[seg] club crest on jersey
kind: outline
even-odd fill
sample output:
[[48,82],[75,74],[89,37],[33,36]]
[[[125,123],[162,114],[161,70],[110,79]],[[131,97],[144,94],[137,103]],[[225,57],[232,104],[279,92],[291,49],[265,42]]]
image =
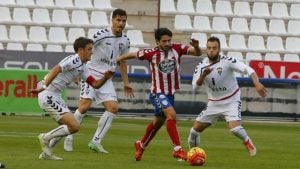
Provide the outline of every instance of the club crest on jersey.
[[163,73],[168,73],[166,74],[170,73],[175,69],[176,63],[174,60],[166,59],[162,60],[158,65],[159,71],[161,71]]
[[122,50],[124,48],[124,44],[122,43],[120,43],[119,46],[119,50]]
[[218,74],[221,75],[222,73],[222,67],[218,67],[217,70]]

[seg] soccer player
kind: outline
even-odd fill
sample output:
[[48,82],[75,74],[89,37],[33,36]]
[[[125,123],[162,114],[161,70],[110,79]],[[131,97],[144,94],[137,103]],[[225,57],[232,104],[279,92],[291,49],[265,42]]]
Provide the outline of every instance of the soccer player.
[[180,62],[182,55],[188,55],[201,56],[201,51],[199,47],[199,41],[192,39],[190,43],[191,46],[180,44],[172,43],[172,32],[166,28],[160,28],[155,31],[155,39],[158,46],[152,49],[146,49],[133,53],[126,54],[118,58],[118,61],[135,58],[148,61],[150,65],[152,83],[149,96],[150,101],[154,107],[155,111],[154,117],[147,127],[144,136],[139,140],[134,143],[136,149],[135,156],[136,161],[140,161],[142,157],[144,150],[160,128],[166,121],[166,127],[173,144],[173,157],[185,160],[187,159],[186,153],[181,146],[179,136],[176,125],[176,113],[174,109],[174,96],[176,91],[180,89]]
[[[84,80],[90,85],[95,88],[99,88],[109,79],[113,76],[113,72],[109,71],[106,71],[101,78],[97,80],[91,75],[86,66],[86,62],[91,59],[93,45],[93,41],[90,39],[82,37],[78,37],[73,44],[76,55],[71,55],[67,57],[62,60],[55,66],[51,70],[45,77],[43,81],[39,82],[38,87],[35,89],[30,90],[31,93],[38,94],[38,101],[40,106],[44,111],[48,112],[53,119],[60,125],[47,133],[43,133],[38,136],[43,151],[38,158],[43,159],[61,160],[63,159],[52,154],[52,149],[57,142],[63,137],[69,134],[76,133],[79,129],[79,123],[66,105],[64,101],[61,97],[61,93],[64,88],[69,85],[72,81],[78,77]],[[51,147],[49,144],[52,140]]]
[[243,127],[241,123],[241,110],[240,91],[234,72],[246,73],[249,74],[257,91],[260,96],[264,97],[267,95],[267,91],[264,86],[260,83],[256,73],[252,68],[237,60],[220,54],[221,47],[220,40],[216,37],[210,37],[207,41],[207,57],[202,60],[196,67],[192,83],[194,89],[198,86],[204,85],[208,96],[208,102],[206,107],[198,116],[195,121],[193,126],[190,130],[188,141],[190,148],[200,146],[200,133],[204,131],[208,127],[217,121],[220,116],[223,116],[228,123],[228,126],[231,132],[237,137],[242,140],[249,152],[250,156],[256,156],[256,149],[253,143]]
[[[116,60],[117,56],[124,54],[129,52],[130,43],[128,38],[123,33],[126,23],[127,19],[127,15],[125,11],[121,9],[117,9],[113,11],[111,24],[110,28],[103,29],[99,29],[93,36],[94,46],[93,56],[90,62],[87,63],[88,68],[93,75],[95,77],[99,78],[103,77],[103,73],[108,70],[115,70],[117,64]],[[74,113],[76,119],[81,123],[84,115],[88,110],[91,106],[94,98],[97,104],[103,103],[101,104],[105,107],[105,111],[100,119],[99,118],[98,127],[94,135],[88,145],[90,149],[96,152],[103,153],[108,153],[101,144],[101,142],[111,126],[112,122],[116,116],[118,112],[118,105],[116,93],[113,83],[110,78],[101,88],[97,89],[92,89],[88,83],[82,83],[80,96],[81,98],[78,109]],[[125,95],[129,97],[133,97],[133,90],[128,81],[127,68],[126,61],[119,62],[120,71],[124,84]],[[65,151],[72,151],[73,149],[72,142],[73,138],[72,134],[65,138],[64,147]]]

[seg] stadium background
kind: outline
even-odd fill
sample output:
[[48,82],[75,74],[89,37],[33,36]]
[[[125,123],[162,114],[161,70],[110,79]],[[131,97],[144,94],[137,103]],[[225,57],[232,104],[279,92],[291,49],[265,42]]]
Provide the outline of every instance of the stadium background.
[[[294,0],[281,1],[273,0],[264,1],[256,0],[239,1],[225,0],[163,0],[159,1],[155,0],[28,0],[0,0],[0,40],[1,96],[0,101],[1,107],[0,111],[4,113],[31,114],[43,114],[37,107],[36,99],[25,94],[31,80],[27,80],[29,76],[38,73],[39,80],[46,71],[28,71],[23,69],[32,69],[47,70],[72,51],[72,41],[79,36],[90,36],[98,28],[108,27],[111,11],[115,8],[122,8],[128,11],[128,24],[125,30],[131,40],[132,51],[156,45],[152,34],[156,27],[168,27],[174,32],[173,41],[177,42],[188,43],[191,37],[199,39],[201,48],[205,50],[206,38],[212,35],[217,36],[221,39],[223,53],[236,58],[248,64],[253,60],[259,60],[258,65],[264,65],[261,76],[269,91],[268,98],[262,99],[256,94],[249,79],[237,74],[242,88],[243,113],[247,118],[269,120],[287,120],[298,121],[300,114],[300,89],[299,85],[300,71],[299,58],[300,50],[299,46],[300,42],[300,1]],[[120,115],[137,116],[146,116],[153,111],[148,101],[147,93],[150,80],[147,74],[149,71],[147,63],[138,61],[129,61],[129,71],[132,84],[136,90],[136,97],[130,100],[124,97],[122,89],[122,82],[117,74],[115,84],[119,97],[121,111]],[[201,59],[187,56],[183,60],[183,66],[182,73],[183,77],[182,90],[176,96],[176,108],[180,117],[194,117],[204,106],[207,99],[203,88],[194,93],[191,89],[191,77],[194,67]],[[68,105],[74,109],[78,103],[79,86],[72,84],[65,94]],[[94,105],[90,113],[99,112],[103,107]],[[11,73],[11,69],[19,69]],[[24,87],[15,89],[19,85]],[[20,79],[24,81],[17,84]],[[258,67],[255,71],[261,71]]]

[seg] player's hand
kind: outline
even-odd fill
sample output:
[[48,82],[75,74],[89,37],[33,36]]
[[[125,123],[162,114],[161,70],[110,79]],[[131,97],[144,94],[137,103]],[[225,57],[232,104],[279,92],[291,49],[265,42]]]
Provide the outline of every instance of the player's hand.
[[256,90],[260,96],[265,97],[267,96],[267,91],[265,87],[264,87],[260,82],[255,85]]
[[131,98],[135,97],[134,96],[133,89],[128,83],[128,85],[124,85],[125,96]]
[[208,76],[206,75],[210,74],[213,69],[213,68],[208,67],[206,68],[205,68],[202,74],[204,76]]
[[199,41],[195,39],[191,39],[190,44],[192,46],[195,48],[198,47],[199,49]]
[[81,78],[79,77],[75,78],[73,81],[77,86],[81,80]]
[[43,91],[45,89],[43,88],[39,88],[35,89],[29,89],[29,93],[36,94],[37,94]]
[[115,72],[111,71],[106,71],[104,74],[105,79],[109,79],[113,76]]

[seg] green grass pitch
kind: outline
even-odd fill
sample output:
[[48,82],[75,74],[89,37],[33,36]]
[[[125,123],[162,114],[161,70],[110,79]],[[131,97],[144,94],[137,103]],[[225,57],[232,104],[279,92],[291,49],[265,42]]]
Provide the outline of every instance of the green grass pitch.
[[[49,117],[13,116],[0,116],[0,162],[5,163],[7,169],[55,169],[59,168],[64,169],[115,169],[178,169],[199,168],[198,166],[191,166],[186,162],[179,162],[172,157],[172,149],[171,142],[164,126],[148,147],[144,154],[142,161],[136,162],[134,158],[134,151],[133,142],[141,137],[150,119],[116,118],[113,123],[111,128],[103,142],[103,146],[111,153],[107,154],[98,154],[93,152],[88,149],[87,145],[93,134],[97,126],[98,118],[90,117],[85,118],[80,131],[74,138],[74,152],[64,152],[62,142],[58,144],[54,152],[57,156],[63,157],[64,161],[39,160],[38,157],[41,151],[37,137],[39,133],[48,131],[56,126],[56,123]],[[256,122],[244,122],[244,126],[254,142],[258,150],[257,156],[251,158],[241,142],[229,132],[225,122],[220,121],[215,125],[207,129],[201,136],[201,147],[206,151],[207,159],[205,165],[200,168],[211,169],[300,169],[300,123],[278,123]],[[177,122],[183,148],[187,149],[187,138],[189,130],[194,121],[181,120]]]

